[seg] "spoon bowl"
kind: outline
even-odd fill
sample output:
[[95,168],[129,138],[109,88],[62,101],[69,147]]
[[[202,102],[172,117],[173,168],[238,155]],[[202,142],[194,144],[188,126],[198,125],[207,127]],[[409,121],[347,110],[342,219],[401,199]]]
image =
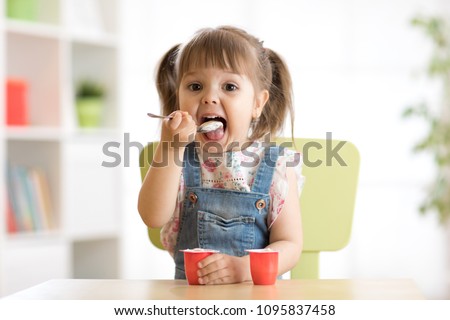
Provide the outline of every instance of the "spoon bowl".
[[210,120],[203,123],[197,127],[197,132],[202,133],[204,133],[214,131],[222,127],[223,127],[223,123],[219,121]]

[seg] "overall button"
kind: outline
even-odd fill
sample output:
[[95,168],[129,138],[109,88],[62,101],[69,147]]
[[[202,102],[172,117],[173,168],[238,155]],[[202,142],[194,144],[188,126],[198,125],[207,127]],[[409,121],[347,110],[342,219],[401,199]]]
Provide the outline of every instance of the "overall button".
[[189,195],[189,199],[193,204],[197,203],[198,199],[198,197],[194,192],[190,192]]
[[255,204],[256,208],[259,210],[264,209],[266,207],[266,203],[264,199],[262,199],[258,200]]

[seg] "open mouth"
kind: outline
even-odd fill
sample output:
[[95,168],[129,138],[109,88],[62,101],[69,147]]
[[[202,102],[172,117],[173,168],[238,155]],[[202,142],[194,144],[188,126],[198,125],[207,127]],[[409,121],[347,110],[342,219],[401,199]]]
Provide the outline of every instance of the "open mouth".
[[207,132],[202,134],[207,138],[207,140],[217,141],[221,139],[222,139],[225,133],[227,125],[227,121],[223,117],[214,115],[208,115],[210,116],[205,116],[201,118],[201,124],[202,124],[206,122],[217,121],[222,123],[222,127],[219,128],[213,131]]

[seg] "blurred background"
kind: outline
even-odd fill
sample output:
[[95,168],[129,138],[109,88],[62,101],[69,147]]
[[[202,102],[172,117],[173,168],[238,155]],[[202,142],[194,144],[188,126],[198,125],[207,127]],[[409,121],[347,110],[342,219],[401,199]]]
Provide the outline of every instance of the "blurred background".
[[436,211],[422,215],[418,210],[437,171],[432,154],[412,152],[413,147],[429,132],[426,122],[418,118],[406,119],[401,116],[408,107],[424,102],[432,109],[439,110],[446,88],[442,81],[427,74],[428,64],[434,52],[433,44],[423,31],[411,24],[412,18],[441,16],[450,24],[450,2],[443,0],[317,0],[230,0],[225,2],[209,0],[2,0],[0,27],[0,75],[5,78],[5,90],[0,93],[2,103],[0,141],[0,164],[7,169],[0,173],[0,203],[3,214],[0,220],[0,297],[51,278],[99,278],[156,279],[173,277],[173,262],[169,254],[152,247],[136,208],[140,182],[138,156],[140,147],[158,138],[158,122],[145,117],[146,112],[159,113],[159,102],[154,83],[154,71],[159,58],[173,45],[185,41],[199,28],[229,24],[244,28],[264,41],[264,45],[278,52],[285,58],[293,78],[296,115],[294,131],[297,137],[325,138],[330,131],[334,139],[349,140],[358,147],[361,157],[361,168],[352,235],[348,247],[341,251],[321,254],[321,278],[362,278],[366,279],[411,278],[428,299],[450,299],[450,223],[442,223]]

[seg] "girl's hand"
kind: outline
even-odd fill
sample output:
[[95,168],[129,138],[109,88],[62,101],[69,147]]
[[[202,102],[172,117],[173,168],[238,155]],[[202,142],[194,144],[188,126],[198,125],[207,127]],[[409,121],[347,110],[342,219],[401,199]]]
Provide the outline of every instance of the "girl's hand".
[[199,263],[198,275],[200,284],[216,284],[237,283],[249,280],[251,280],[249,256],[238,257],[219,253],[208,256]]
[[172,118],[163,120],[161,135],[161,141],[172,142],[176,142],[181,144],[179,145],[185,145],[193,141],[195,137],[197,127],[195,122],[190,114],[186,112],[180,111],[175,111]]

